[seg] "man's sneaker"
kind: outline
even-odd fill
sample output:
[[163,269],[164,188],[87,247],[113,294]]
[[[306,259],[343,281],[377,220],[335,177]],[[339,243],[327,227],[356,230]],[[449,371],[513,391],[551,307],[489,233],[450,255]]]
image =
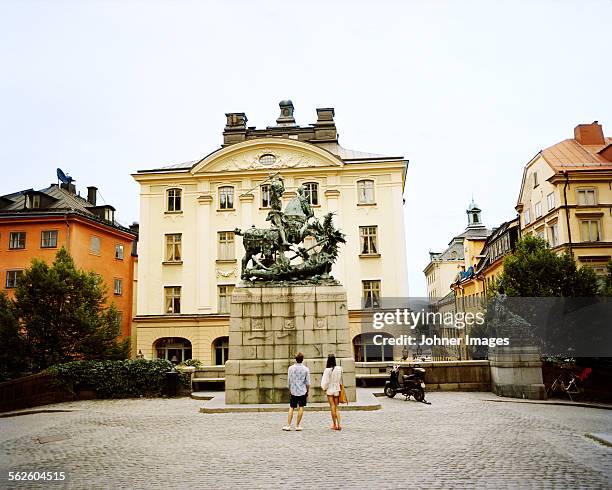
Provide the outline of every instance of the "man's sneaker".
[[291,431],[291,427],[289,426],[285,426],[281,428],[283,429],[281,430],[286,431]]
[[304,429],[300,426],[296,426],[295,430],[297,431],[301,431]]

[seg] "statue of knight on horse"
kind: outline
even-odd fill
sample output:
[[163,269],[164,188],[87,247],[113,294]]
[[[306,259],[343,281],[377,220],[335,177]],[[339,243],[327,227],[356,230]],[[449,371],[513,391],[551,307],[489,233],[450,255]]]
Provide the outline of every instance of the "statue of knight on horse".
[[[321,222],[315,217],[307,195],[302,185],[297,190],[297,195],[289,201],[284,211],[282,209],[282,196],[285,190],[284,183],[280,176],[276,175],[270,179],[270,210],[265,221],[270,221],[272,226],[268,229],[252,227],[246,230],[235,228],[235,233],[242,236],[245,254],[242,260],[242,269],[241,276],[243,280],[260,280],[327,279],[338,254],[338,244],[345,243],[345,235],[335,228],[332,221],[333,212],[326,214]],[[314,243],[307,248],[303,246],[306,237],[312,237]]]

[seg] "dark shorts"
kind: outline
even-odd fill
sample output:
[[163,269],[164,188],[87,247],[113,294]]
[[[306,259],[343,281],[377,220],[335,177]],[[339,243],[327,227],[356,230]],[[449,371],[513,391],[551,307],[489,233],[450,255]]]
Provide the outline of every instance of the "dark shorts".
[[305,407],[307,403],[307,394],[299,396],[291,395],[290,400],[290,407],[293,408],[301,407]]

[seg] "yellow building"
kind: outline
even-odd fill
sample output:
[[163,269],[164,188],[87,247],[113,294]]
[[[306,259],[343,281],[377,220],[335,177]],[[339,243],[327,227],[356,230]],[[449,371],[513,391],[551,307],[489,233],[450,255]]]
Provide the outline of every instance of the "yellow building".
[[357,352],[368,352],[369,360],[386,357],[360,335],[363,307],[377,307],[381,297],[407,297],[408,291],[403,216],[403,194],[408,161],[401,157],[393,157],[347,150],[339,145],[333,108],[317,109],[317,122],[307,127],[295,124],[292,101],[283,101],[276,126],[260,129],[248,127],[245,113],[229,113],[223,135],[223,147],[196,161],[139,171],[133,176],[140,185],[140,219],[137,314],[134,320],[137,327],[137,349],[147,358],[198,358],[206,364],[224,364],[228,350],[229,303],[233,286],[239,282],[243,252],[241,237],[234,234],[234,228],[268,227],[269,193],[265,180],[279,172],[285,183],[285,204],[302,185],[317,216],[334,211],[335,225],[345,233],[347,240],[331,273],[347,288],[351,332]]
[[546,239],[555,251],[561,252],[567,249],[575,257],[579,266],[588,265],[599,274],[605,273],[605,265],[612,257],[612,138],[604,137],[602,126],[595,121],[591,124],[582,124],[575,127],[573,139],[567,139],[539,152],[525,167],[516,210],[520,213],[521,234],[534,234]]

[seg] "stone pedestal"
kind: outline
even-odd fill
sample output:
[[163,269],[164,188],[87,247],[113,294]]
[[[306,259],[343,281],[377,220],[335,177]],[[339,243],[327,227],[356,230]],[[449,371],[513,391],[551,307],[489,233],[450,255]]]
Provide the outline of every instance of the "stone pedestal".
[[491,387],[493,392],[500,396],[531,399],[546,399],[546,394],[542,374],[542,364],[539,351],[535,346],[515,346],[513,347],[502,347],[489,350],[489,357],[491,373]]
[[267,287],[237,286],[232,295],[229,343],[229,358],[225,367],[226,404],[286,403],[290,399],[287,384],[287,369],[293,363],[296,353],[303,352],[304,364],[309,367],[311,375],[310,402],[326,402],[326,396],[320,387],[321,378],[329,353],[335,354],[338,363],[343,369],[343,378],[349,401],[356,401],[355,367],[349,331],[346,291],[340,285],[324,285],[320,286],[273,286]]

